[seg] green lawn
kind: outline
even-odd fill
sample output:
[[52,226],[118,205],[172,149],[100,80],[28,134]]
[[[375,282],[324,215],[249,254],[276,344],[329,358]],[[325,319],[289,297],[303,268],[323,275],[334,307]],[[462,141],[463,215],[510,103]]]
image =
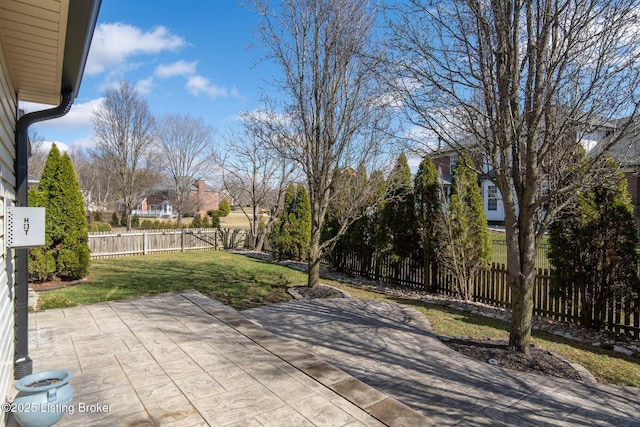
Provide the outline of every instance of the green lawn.
[[[507,248],[505,234],[497,232],[490,232],[490,236],[492,243],[492,262],[499,264],[506,264],[507,256]],[[536,268],[550,269],[551,265],[548,256],[549,245],[547,237],[544,237],[536,255]]]
[[291,300],[285,289],[290,286],[306,283],[306,274],[266,262],[221,251],[194,252],[166,254],[92,260],[89,279],[85,284],[41,293],[41,308],[46,308],[93,303],[188,289],[195,289],[239,310],[261,305]]
[[[235,254],[219,251],[207,251],[105,259],[92,261],[89,280],[85,284],[40,293],[42,309],[92,303],[190,289],[195,289],[239,310],[257,306],[291,300],[285,289],[290,286],[306,283],[307,275],[296,270]],[[534,341],[546,349],[560,354],[586,367],[599,381],[614,384],[640,387],[640,365],[634,360],[611,351],[597,349],[555,336],[541,333],[534,335]],[[425,314],[437,334],[478,337],[508,337],[507,324],[498,320],[411,300],[396,300],[413,307]],[[322,281],[345,290],[356,298],[394,300],[388,296],[332,281]]]

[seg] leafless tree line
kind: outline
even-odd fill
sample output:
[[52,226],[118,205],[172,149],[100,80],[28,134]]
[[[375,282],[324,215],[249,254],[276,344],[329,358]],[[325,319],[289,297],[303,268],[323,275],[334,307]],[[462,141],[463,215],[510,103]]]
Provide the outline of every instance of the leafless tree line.
[[[219,153],[219,166],[224,186],[246,209],[256,239],[270,224],[261,224],[262,213],[269,210],[275,217],[286,179],[303,179],[307,187],[312,211],[311,244],[309,254],[309,286],[319,282],[319,261],[331,248],[336,239],[320,240],[325,215],[332,200],[350,199],[340,217],[339,236],[374,201],[366,182],[356,192],[344,176],[349,171],[377,170],[391,142],[389,135],[410,141],[410,147],[423,156],[444,145],[453,152],[472,152],[483,160],[477,169],[499,189],[505,213],[508,277],[513,296],[510,344],[525,352],[530,341],[536,249],[548,225],[576,194],[594,185],[608,182],[600,167],[604,153],[614,148],[624,155],[628,143],[636,139],[640,96],[640,0],[545,0],[446,1],[404,0],[387,8],[385,40],[379,40],[380,11],[369,1],[351,0],[252,0],[251,5],[261,19],[257,34],[268,59],[281,69],[260,111],[244,115],[244,128],[228,139]],[[108,91],[106,105],[95,115],[96,150],[88,156],[100,159],[113,184],[108,191],[130,204],[137,199],[131,183],[143,183],[171,166],[174,188],[183,188],[182,178],[200,162],[188,163],[185,158],[163,163],[159,160],[171,156],[184,133],[169,123],[161,135],[172,144],[153,145],[149,133],[155,124],[145,104],[137,101],[132,87],[122,84],[120,94]],[[394,132],[389,117],[400,112],[407,127],[402,135]],[[108,97],[132,99],[132,109],[111,107]],[[585,151],[596,140],[599,145],[586,156]]]

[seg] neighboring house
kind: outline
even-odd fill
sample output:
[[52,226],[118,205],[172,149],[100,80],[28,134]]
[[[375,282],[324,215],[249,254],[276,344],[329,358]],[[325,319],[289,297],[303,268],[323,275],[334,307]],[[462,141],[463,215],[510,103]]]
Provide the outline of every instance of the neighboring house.
[[220,198],[218,191],[208,190],[206,187],[205,181],[200,179],[195,181],[194,188],[190,191],[190,196],[194,204],[193,205],[195,209],[193,213],[198,213],[202,216],[205,216],[209,210],[218,210]]
[[[636,221],[640,230],[640,135],[634,135],[620,141],[617,145],[610,149],[611,154],[619,161],[627,179],[628,188],[631,195]],[[475,158],[476,167],[483,170],[484,174],[479,177],[485,213],[489,226],[504,226],[505,214],[500,192],[492,181],[493,176],[491,169],[479,158]],[[453,173],[458,160],[457,152],[443,147],[431,155],[447,195],[450,186]],[[610,129],[603,126],[601,130],[589,134],[580,136],[581,143],[587,151],[598,150],[598,144],[602,144],[610,134]]]
[[[62,116],[69,110],[78,92],[101,0],[42,0],[34,1],[0,0],[0,229],[0,242],[2,249],[0,256],[0,400],[6,402],[13,385],[11,381],[32,373],[32,363],[28,353],[27,289],[28,285],[27,249],[7,249],[4,233],[5,213],[8,205],[26,206],[28,181],[28,128],[33,123]],[[20,116],[18,106],[19,100],[47,104],[57,107]],[[7,414],[3,412],[0,418],[0,425],[5,425]]]
[[[141,217],[170,218],[176,216],[177,213],[171,203],[171,195],[173,190],[166,186],[155,191],[141,200],[132,213]],[[197,179],[194,183],[188,195],[190,208],[188,212],[184,212],[185,215],[198,214],[202,216],[206,215],[209,210],[218,210],[220,201],[223,199],[229,200],[230,206],[233,206],[230,197],[226,195],[221,195],[216,191],[207,189],[205,181],[201,179]]]
[[30,174],[28,174],[28,190],[35,189],[36,189],[37,191],[40,180],[40,179]]
[[[484,203],[484,212],[489,225],[495,225],[499,226],[504,225],[504,221],[505,215],[499,192],[496,186],[491,182],[490,177],[491,173],[486,164],[483,168],[485,175],[480,177],[481,193]],[[458,161],[458,154],[449,150],[443,150],[440,152],[436,152],[432,157],[445,191],[448,194],[452,179],[453,173]],[[476,166],[480,167],[480,163]]]
[[167,198],[166,193],[159,192],[157,193],[153,193],[142,199],[140,202],[132,212],[133,214],[143,218],[172,218],[174,215],[173,208],[170,202]]
[[612,155],[619,162],[627,180],[627,187],[630,194],[632,203],[634,208],[634,214],[640,235],[640,131],[635,126],[635,132],[631,133],[628,137],[623,139],[617,144],[609,150]]

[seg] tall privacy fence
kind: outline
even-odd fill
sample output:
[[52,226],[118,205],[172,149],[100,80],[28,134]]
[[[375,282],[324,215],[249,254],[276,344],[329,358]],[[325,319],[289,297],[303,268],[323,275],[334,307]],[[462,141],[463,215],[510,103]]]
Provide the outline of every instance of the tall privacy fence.
[[91,254],[91,258],[101,258],[160,253],[193,251],[244,248],[249,242],[247,238],[249,231],[244,229],[235,229],[196,228],[192,229],[160,230],[151,230],[124,232],[97,232],[89,233],[89,247]]
[[[418,253],[398,261],[384,255],[375,256],[350,252],[335,251],[332,257],[332,263],[339,271],[396,286],[416,290],[426,290],[424,274],[429,274],[427,283],[433,283],[428,291],[452,295],[456,295],[456,282],[453,276],[430,266],[425,272],[423,254]],[[579,322],[582,296],[578,288],[565,299],[552,292],[552,271],[547,268],[538,268],[534,288],[534,314],[548,317],[565,322]],[[488,270],[477,272],[473,279],[472,300],[502,307],[510,307],[511,291],[507,281],[506,264],[493,262]],[[605,328],[611,331],[630,335],[636,338],[640,337],[640,313],[636,304],[632,304],[625,312],[623,301],[608,300],[606,316],[603,323]]]

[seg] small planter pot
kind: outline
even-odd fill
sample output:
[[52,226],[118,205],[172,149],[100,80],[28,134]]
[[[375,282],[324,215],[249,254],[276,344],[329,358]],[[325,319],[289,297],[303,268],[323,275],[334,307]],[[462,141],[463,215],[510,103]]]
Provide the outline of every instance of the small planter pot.
[[66,370],[48,370],[28,375],[16,382],[15,387],[19,392],[13,402],[13,413],[16,420],[22,427],[48,427],[60,420],[70,407],[73,393],[72,386],[68,383],[73,374]]

